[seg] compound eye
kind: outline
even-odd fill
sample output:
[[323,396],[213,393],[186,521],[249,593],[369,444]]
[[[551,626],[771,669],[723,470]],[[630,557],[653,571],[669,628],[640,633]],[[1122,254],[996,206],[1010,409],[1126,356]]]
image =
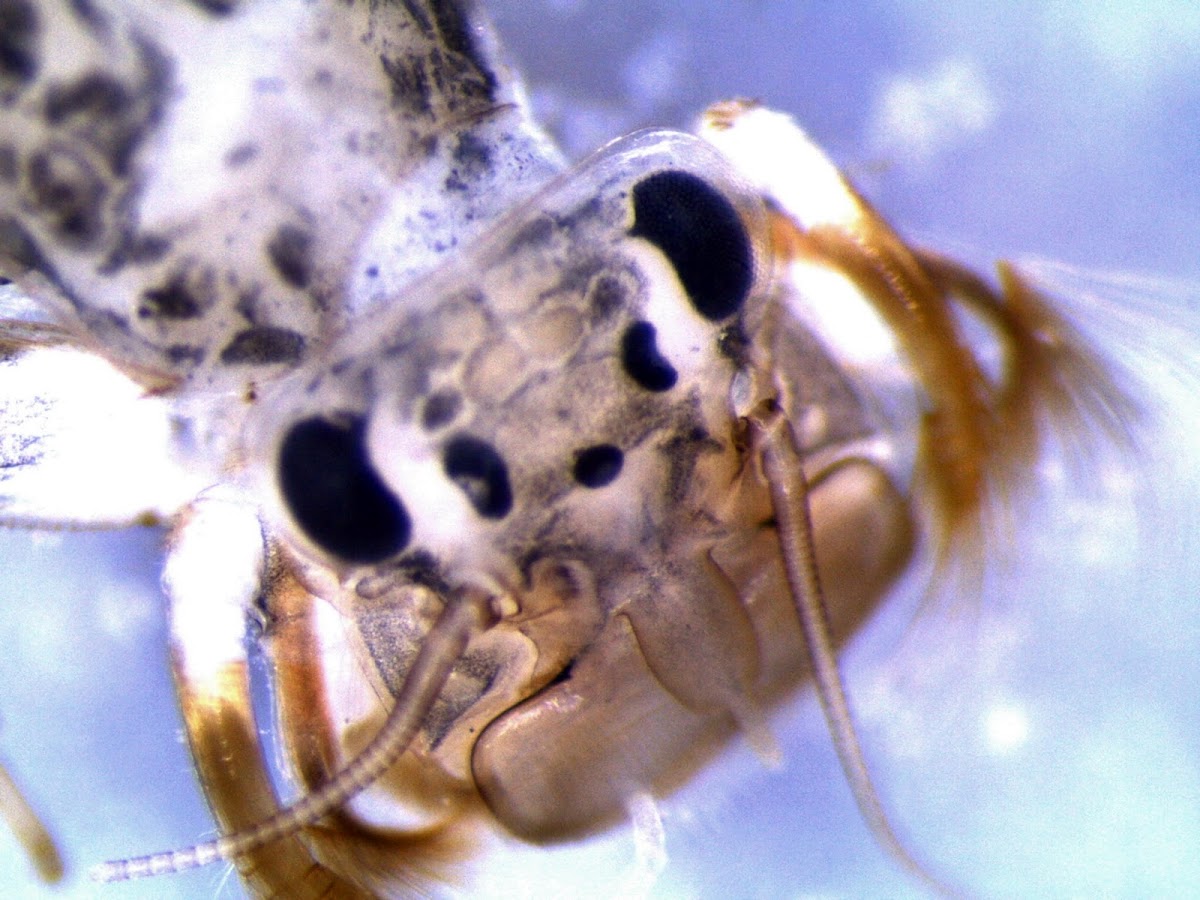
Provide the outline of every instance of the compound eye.
[[412,523],[401,501],[388,489],[371,464],[365,444],[365,420],[358,416],[343,423],[315,417],[294,423],[283,440],[278,459],[278,481],[285,504],[306,536],[327,553],[353,563],[377,563],[402,551],[409,542]]
[[747,299],[753,283],[754,268],[753,251],[749,235],[735,207],[723,194],[702,178],[684,171],[666,170],[646,177],[633,188],[632,196],[635,220],[629,235],[645,239],[658,248],[670,261],[694,309],[708,321],[720,321],[737,313]]

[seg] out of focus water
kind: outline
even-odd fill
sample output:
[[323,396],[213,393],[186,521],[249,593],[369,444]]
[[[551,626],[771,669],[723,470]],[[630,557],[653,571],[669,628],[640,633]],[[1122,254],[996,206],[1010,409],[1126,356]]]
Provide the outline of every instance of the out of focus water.
[[[1185,2],[1028,4],[724,2],[498,0],[490,6],[528,78],[535,103],[575,157],[638,125],[686,125],[707,103],[729,96],[752,96],[794,114],[902,231],[980,262],[1033,253],[1092,269],[1148,272],[1200,285],[1200,195],[1195,136],[1200,125],[1200,13]],[[991,897],[1184,897],[1200,882],[1200,625],[1196,563],[1197,486],[1188,443],[1176,434],[1132,472],[1063,480],[1051,466],[1043,502],[1034,505],[979,598],[907,628],[916,593],[903,594],[849,651],[847,668],[867,747],[895,818],[921,852],[978,894]],[[166,667],[164,617],[158,590],[159,534],[42,537],[0,533],[0,707],[3,755],[61,838],[73,872],[66,886],[52,893],[33,883],[8,839],[0,833],[0,881],[6,896],[235,897],[240,890],[221,868],[102,891],[81,879],[86,866],[100,859],[188,843],[212,833],[183,749]],[[800,701],[776,723],[788,758],[781,772],[766,772],[741,749],[665,807],[668,863],[657,897],[901,897],[921,894],[873,845],[848,796],[814,702]],[[612,890],[614,872],[633,856],[627,835],[585,851],[519,853],[479,882],[498,896]],[[1167,404],[1184,436],[1197,413],[1183,391]],[[1196,303],[1190,289],[1175,287],[1165,294],[1180,310]]]

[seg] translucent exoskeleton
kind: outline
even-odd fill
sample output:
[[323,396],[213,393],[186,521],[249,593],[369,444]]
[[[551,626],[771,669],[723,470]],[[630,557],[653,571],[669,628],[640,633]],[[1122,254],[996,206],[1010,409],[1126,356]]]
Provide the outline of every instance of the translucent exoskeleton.
[[[910,564],[914,540],[940,561],[989,550],[978,529],[990,498],[1033,469],[1040,410],[1113,427],[1123,411],[1102,367],[1013,275],[993,294],[960,269],[902,245],[788,120],[746,103],[714,106],[696,138],[656,131],[624,139],[566,174],[480,33],[449,6],[218,4],[57,6],[15,2],[5,24],[12,82],[5,127],[15,174],[5,187],[5,268],[40,305],[13,304],[5,335],[12,385],[35,389],[7,408],[8,524],[90,527],[159,520],[172,531],[165,581],[172,606],[173,656],[192,750],[223,832],[252,826],[274,809],[249,700],[242,635],[248,617],[261,629],[281,718],[277,732],[300,784],[311,790],[356,759],[394,701],[422,723],[411,750],[377,785],[315,827],[237,857],[250,890],[298,897],[309,888],[400,893],[454,876],[494,827],[534,842],[570,840],[634,812],[653,851],[653,805],[644,798],[686,780],[731,735],[772,757],[768,711],[808,670],[783,571],[783,510],[770,488],[791,488],[812,516],[835,640],[841,641]],[[968,310],[1005,357],[996,369],[979,364],[955,317]],[[475,620],[460,659],[448,621],[443,611]],[[450,673],[407,678],[418,650]],[[845,330],[847,305],[865,315]]]

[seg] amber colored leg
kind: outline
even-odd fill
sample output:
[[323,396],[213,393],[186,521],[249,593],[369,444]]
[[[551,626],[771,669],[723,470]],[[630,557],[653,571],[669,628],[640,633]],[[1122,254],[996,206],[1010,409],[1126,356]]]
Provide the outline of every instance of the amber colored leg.
[[50,833],[22,793],[4,765],[0,763],[0,814],[25,851],[41,879],[47,883],[56,883],[61,880],[64,870],[62,859]]
[[[276,812],[279,805],[268,775],[250,700],[248,673],[246,662],[231,663],[217,677],[202,684],[187,679],[177,651],[174,668],[178,695],[194,760],[203,789],[222,832],[226,834],[251,827]],[[317,898],[345,898],[369,896],[316,863],[299,837],[290,837],[239,858],[235,864],[248,890],[258,897]]]

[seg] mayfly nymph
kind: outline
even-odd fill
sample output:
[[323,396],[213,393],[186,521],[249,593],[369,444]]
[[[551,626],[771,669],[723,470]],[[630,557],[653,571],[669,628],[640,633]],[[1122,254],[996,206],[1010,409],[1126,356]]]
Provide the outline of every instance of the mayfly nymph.
[[[19,287],[0,321],[0,524],[37,529],[165,524],[173,670],[195,765],[223,837],[193,849],[105,864],[103,879],[162,873],[223,858],[235,864],[248,890],[266,896],[390,896],[450,881],[491,831],[542,844],[575,840],[645,813],[736,739],[777,760],[769,713],[803,684],[814,681],[855,798],[882,845],[930,887],[952,891],[891,829],[861,753],[833,653],[867,619],[924,546],[939,567],[969,564],[985,551],[993,509],[1017,497],[1039,458],[1048,422],[1116,434],[1128,409],[1102,363],[1016,267],[1001,266],[998,289],[954,261],[903,242],[789,118],[748,100],[712,105],[693,134],[651,129],[622,137],[571,167],[537,125],[474,3],[51,3],[11,0],[0,6],[0,270]],[[259,630],[276,703],[276,734],[301,793],[292,804],[277,799],[255,717],[245,637],[248,620]],[[963,333],[964,317],[986,329],[1003,360],[994,372]],[[89,486],[86,508],[63,485]]]

